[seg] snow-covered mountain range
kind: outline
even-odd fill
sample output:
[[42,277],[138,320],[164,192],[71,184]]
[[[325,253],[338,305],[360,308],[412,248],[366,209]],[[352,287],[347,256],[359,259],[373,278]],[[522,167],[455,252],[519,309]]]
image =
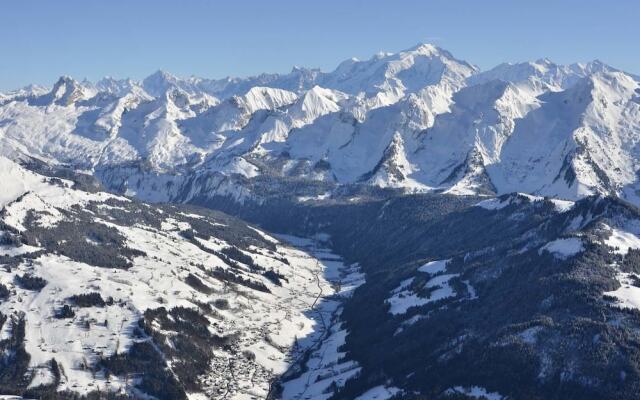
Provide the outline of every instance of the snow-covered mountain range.
[[638,204],[640,156],[640,78],[596,61],[586,64],[558,65],[548,60],[500,65],[485,72],[433,45],[423,44],[398,53],[380,53],[365,62],[351,58],[330,72],[295,67],[289,74],[264,74],[256,77],[220,79],[178,78],[160,70],[140,82],[107,78],[95,83],[62,77],[49,89],[30,87],[0,95],[0,152],[13,159],[34,157],[50,163],[68,164],[96,174],[106,187],[149,200],[184,200],[203,195],[232,195],[237,198],[252,195],[250,181],[262,178],[302,182],[320,182],[330,190],[345,185],[369,185],[414,191],[444,191],[455,194],[524,192],[574,200],[592,194],[615,194]]
[[0,95],[0,394],[42,399],[408,400],[421,399],[637,399],[640,388],[640,100],[640,78],[599,62],[561,66],[548,60],[500,65],[485,72],[433,45],[422,44],[398,53],[380,53],[368,60],[348,59],[331,72],[296,67],[289,73],[225,79],[179,78],[161,70],[141,81],[106,78],[94,83],[62,76],[51,88],[32,86]]

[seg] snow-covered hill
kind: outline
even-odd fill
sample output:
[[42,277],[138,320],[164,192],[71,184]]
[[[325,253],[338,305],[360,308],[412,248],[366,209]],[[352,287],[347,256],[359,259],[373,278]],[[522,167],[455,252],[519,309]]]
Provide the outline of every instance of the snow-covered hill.
[[215,80],[191,77],[184,80],[161,70],[139,82],[106,78],[94,84],[63,77],[48,91],[34,86],[0,96],[0,153],[10,158],[35,157],[46,162],[68,164],[95,173],[109,189],[141,194],[148,200],[176,200],[199,196],[228,195],[232,186],[235,198],[252,194],[252,180],[263,178],[302,183],[316,181],[334,187],[357,184],[398,188],[409,191],[446,191],[457,194],[522,192],[574,199],[597,193],[618,195],[639,204],[637,174],[640,158],[637,146],[640,127],[640,86],[638,78],[596,61],[585,64],[559,65],[545,59],[517,64],[503,64],[484,72],[433,45],[422,44],[398,53],[380,53],[368,60],[346,60],[330,73],[295,67],[290,74],[264,74],[256,77]]
[[[348,266],[317,242],[288,238],[297,248],[223,214],[205,210],[149,205],[103,192],[81,190],[74,181],[35,174],[0,156],[0,265],[0,371],[0,393],[40,398],[62,393],[63,398],[109,392],[140,398],[151,395],[158,399],[265,398],[277,377],[295,366],[307,349],[316,349],[328,337],[341,302],[362,279],[355,265]],[[324,389],[334,380],[343,385],[346,377],[327,380]],[[307,390],[299,382],[287,390]],[[351,363],[354,374],[358,365]]]

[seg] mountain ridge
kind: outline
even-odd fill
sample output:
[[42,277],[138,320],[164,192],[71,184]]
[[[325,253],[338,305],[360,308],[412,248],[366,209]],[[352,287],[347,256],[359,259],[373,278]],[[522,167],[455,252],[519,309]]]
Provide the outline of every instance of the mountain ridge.
[[[547,59],[513,64],[505,63],[484,72],[447,51],[426,43],[396,53],[380,53],[367,60],[347,59],[330,72],[296,67],[288,74],[265,74],[254,77],[214,80],[194,77],[182,79],[160,70],[139,82],[106,78],[94,84],[62,76],[48,93],[36,87],[0,96],[0,141],[5,156],[19,158],[19,152],[54,163],[71,164],[92,171],[112,170],[111,176],[135,163],[143,163],[164,180],[208,173],[219,174],[219,178],[247,188],[243,181],[265,175],[273,179],[296,179],[302,182],[321,181],[338,188],[343,185],[366,184],[411,192],[446,191],[453,193],[505,193],[517,191],[574,200],[595,193],[618,195],[638,205],[640,154],[637,149],[640,84],[638,78],[597,61],[560,66]],[[404,174],[390,173],[390,165],[404,165]],[[393,152],[397,160],[388,160],[391,143],[402,150]],[[455,172],[479,170],[477,178]],[[122,187],[122,182],[104,182],[106,188]],[[158,188],[157,198],[172,196]],[[554,152],[543,148],[564,147]],[[363,179],[378,174],[376,179]]]

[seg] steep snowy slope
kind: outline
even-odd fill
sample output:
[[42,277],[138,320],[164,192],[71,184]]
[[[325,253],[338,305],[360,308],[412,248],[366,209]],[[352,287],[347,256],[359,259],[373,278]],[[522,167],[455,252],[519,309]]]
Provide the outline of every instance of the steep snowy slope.
[[624,194],[625,186],[635,184],[637,171],[640,106],[636,99],[639,84],[629,76],[618,72],[599,73],[583,79],[565,91],[541,96],[542,106],[518,122],[510,139],[504,146],[500,165],[494,165],[490,171],[493,181],[500,192],[519,190],[526,192],[573,199],[596,193]]
[[[418,148],[418,132],[427,126],[429,118],[421,107],[424,103],[419,98],[412,96],[407,99],[392,105],[372,110],[364,122],[360,122],[350,113],[334,113],[319,119],[313,124],[292,131],[287,142],[287,150],[290,158],[307,160],[316,166],[319,162],[324,162],[334,180],[341,183],[353,183],[366,180],[377,172],[377,168],[387,161],[396,162],[388,159],[392,155],[404,159]],[[384,186],[392,182],[386,181],[379,181]],[[403,187],[404,178],[397,181]],[[395,150],[390,148],[396,146]]]
[[62,397],[101,392],[119,393],[125,398],[141,398],[148,394],[160,399],[203,398],[243,399],[266,396],[273,381],[297,362],[305,351],[329,333],[320,324],[335,312],[341,301],[324,299],[342,286],[344,296],[361,279],[354,266],[346,267],[340,258],[316,245],[317,254],[299,250],[223,214],[202,210],[177,208],[172,206],[154,207],[110,194],[78,190],[73,181],[36,175],[5,158],[0,158],[0,180],[4,185],[0,201],[0,329],[0,393],[41,398],[60,392]]
[[317,118],[330,113],[338,112],[341,108],[343,103],[347,96],[340,92],[326,89],[319,86],[315,86],[305,93],[297,102],[287,109],[287,112],[292,119],[292,127],[296,128],[311,123]]
[[420,181],[428,182],[432,187],[448,187],[453,185],[452,190],[465,190],[472,192],[483,188],[477,187],[480,181],[474,185],[473,180],[485,180],[485,190],[495,190],[486,177],[485,165],[500,163],[502,146],[509,140],[517,119],[524,117],[529,111],[537,106],[537,99],[512,84],[499,80],[492,80],[462,89],[454,95],[451,112],[436,118],[434,125],[424,132],[422,144],[416,157],[417,162],[420,167]]

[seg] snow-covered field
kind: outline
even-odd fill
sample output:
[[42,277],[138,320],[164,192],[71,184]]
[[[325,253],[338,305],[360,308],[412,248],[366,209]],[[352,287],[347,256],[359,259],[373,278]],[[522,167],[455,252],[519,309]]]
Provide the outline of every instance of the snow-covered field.
[[[450,285],[450,280],[459,276],[459,274],[446,273],[447,265],[450,260],[439,260],[426,263],[417,269],[417,272],[428,274],[430,279],[420,288],[430,291],[428,297],[423,296],[411,289],[413,283],[415,278],[408,278],[400,283],[400,285],[391,292],[392,296],[386,299],[386,303],[390,305],[389,312],[393,315],[401,315],[406,313],[410,308],[421,306],[449,298],[456,297],[457,293]],[[476,298],[475,291],[468,282],[463,282],[466,284],[470,300]]]
[[[618,227],[614,228],[610,227],[605,227],[608,231],[608,237],[604,240],[604,244],[613,248],[615,253],[623,255],[627,255],[630,249],[640,249],[640,227],[637,221],[629,221],[627,220]],[[619,271],[616,277],[620,285],[618,289],[603,293],[617,300],[616,305],[623,308],[640,309],[640,288],[638,285],[640,281],[640,277],[637,273],[623,272]]]
[[354,400],[386,400],[403,391],[394,387],[377,386],[370,389],[361,395]]
[[582,240],[579,238],[572,237],[570,238],[565,238],[557,239],[548,243],[542,247],[539,251],[539,253],[546,251],[550,253],[559,258],[564,259],[574,256],[584,250],[584,246]]
[[616,249],[615,251],[620,254],[627,254],[630,249],[640,249],[640,234],[638,225],[634,224],[635,226],[626,228],[628,230],[622,229],[612,228],[609,237],[605,240],[605,244]]

